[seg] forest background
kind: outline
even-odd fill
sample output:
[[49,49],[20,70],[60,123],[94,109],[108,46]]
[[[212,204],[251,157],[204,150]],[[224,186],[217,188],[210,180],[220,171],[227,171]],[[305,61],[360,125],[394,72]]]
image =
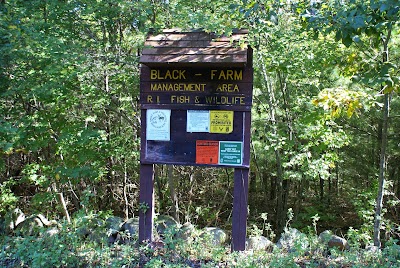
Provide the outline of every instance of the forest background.
[[[139,84],[139,59],[147,33],[167,28],[198,29],[228,35],[236,28],[249,29],[248,43],[254,49],[254,94],[252,118],[251,173],[249,192],[249,230],[269,224],[275,233],[281,233],[290,214],[293,226],[303,230],[318,220],[318,231],[329,229],[345,234],[350,228],[363,235],[360,239],[380,245],[381,239],[399,238],[400,199],[400,119],[398,94],[400,77],[399,2],[394,0],[367,1],[351,0],[312,1],[246,0],[192,1],[180,0],[104,1],[52,0],[12,1],[0,0],[0,212],[2,216],[17,207],[28,213],[42,213],[53,219],[69,218],[82,213],[105,211],[127,218],[138,214],[140,129]],[[230,231],[233,193],[233,170],[157,165],[155,175],[156,213],[172,215],[182,223],[189,221],[198,226],[218,226]]]

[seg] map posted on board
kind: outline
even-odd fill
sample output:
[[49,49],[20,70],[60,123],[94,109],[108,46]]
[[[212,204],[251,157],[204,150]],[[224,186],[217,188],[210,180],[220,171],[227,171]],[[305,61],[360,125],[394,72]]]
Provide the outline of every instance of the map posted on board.
[[146,140],[163,141],[170,141],[170,124],[171,110],[161,109],[148,109],[146,115],[147,120],[146,121]]
[[221,133],[223,134],[232,133],[233,129],[233,125],[234,111],[210,110],[210,133]]

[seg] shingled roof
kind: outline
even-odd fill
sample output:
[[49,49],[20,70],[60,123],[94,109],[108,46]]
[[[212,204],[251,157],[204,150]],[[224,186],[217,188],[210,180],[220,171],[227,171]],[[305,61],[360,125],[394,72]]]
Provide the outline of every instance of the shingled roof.
[[168,66],[209,66],[234,67],[244,67],[248,62],[249,49],[246,43],[248,30],[234,30],[231,37],[223,36],[218,36],[213,33],[207,33],[203,31],[182,31],[177,29],[164,30],[161,34],[154,35],[150,33],[145,41],[145,45],[139,62],[150,67],[167,65]]

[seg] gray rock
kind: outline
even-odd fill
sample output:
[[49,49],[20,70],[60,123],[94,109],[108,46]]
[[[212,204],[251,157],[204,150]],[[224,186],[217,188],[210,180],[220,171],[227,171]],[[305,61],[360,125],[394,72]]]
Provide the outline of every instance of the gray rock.
[[77,235],[81,238],[87,238],[90,234],[93,231],[90,228],[83,226],[78,228],[77,227],[76,234]]
[[121,227],[121,232],[125,233],[124,234],[129,236],[129,238],[133,238],[138,236],[139,230],[139,219],[137,218],[131,218],[124,222]]
[[120,234],[121,228],[124,223],[122,218],[121,217],[113,216],[108,218],[107,218],[105,222],[105,227],[107,231],[108,241],[109,244],[112,244],[119,241],[121,239],[121,235]]
[[56,226],[58,224],[57,221],[53,220],[51,220],[49,221],[45,216],[41,214],[37,214],[36,217],[40,219],[44,226],[48,227],[52,226]]
[[178,227],[178,223],[173,217],[166,215],[160,215],[156,218],[155,222],[155,226],[156,230],[159,235],[163,235],[164,234],[166,229],[176,227]]
[[263,236],[257,236],[255,237],[250,237],[246,239],[246,250],[267,250],[269,251],[273,249],[274,245],[274,243],[265,237]]
[[337,248],[342,251],[350,249],[350,247],[346,239],[343,238],[335,235],[332,235],[331,239],[328,242],[328,247],[331,248]]
[[42,236],[47,237],[52,237],[58,234],[61,231],[56,227],[52,227],[47,229],[42,233]]
[[108,233],[111,235],[118,233],[121,229],[122,226],[124,222],[122,218],[121,217],[113,216],[108,218],[107,218],[105,222],[105,228],[106,228]]
[[6,213],[5,220],[5,232],[8,234],[12,233],[15,229],[17,225],[24,221],[26,217],[24,213],[18,208],[15,209]]
[[321,244],[327,244],[332,237],[333,236],[333,232],[329,230],[324,230],[326,231],[321,232],[319,236],[318,237],[318,242]]
[[301,248],[299,249],[305,250],[309,247],[309,243],[306,236],[295,228],[287,228],[289,229],[285,229],[277,243],[278,248],[287,250],[290,252],[292,252],[296,250],[296,248]]
[[366,245],[365,251],[373,253],[378,253],[380,251],[379,247],[372,245],[368,245],[367,247]]
[[195,228],[192,224],[188,222],[188,223],[183,224],[176,234],[176,238],[181,239],[188,242],[192,241],[193,235],[194,237]]
[[203,234],[200,236],[205,237],[209,236],[211,240],[211,242],[214,246],[218,246],[221,245],[227,241],[227,234],[221,229],[217,227],[207,227],[203,229]]
[[44,226],[41,220],[35,215],[34,215],[27,218],[16,226],[14,232],[16,235],[23,236],[28,236],[39,235],[40,233],[40,228]]

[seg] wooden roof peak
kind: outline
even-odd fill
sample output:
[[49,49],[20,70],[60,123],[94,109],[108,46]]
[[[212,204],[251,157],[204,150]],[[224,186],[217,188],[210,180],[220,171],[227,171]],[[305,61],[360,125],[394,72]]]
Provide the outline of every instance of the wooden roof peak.
[[141,63],[151,67],[165,65],[194,66],[216,65],[223,66],[242,67],[246,65],[248,60],[248,55],[247,36],[248,32],[245,28],[232,31],[232,35],[228,37],[223,35],[219,36],[214,33],[208,33],[202,30],[184,31],[180,29],[167,29],[158,34],[149,33],[144,45],[140,62]]

